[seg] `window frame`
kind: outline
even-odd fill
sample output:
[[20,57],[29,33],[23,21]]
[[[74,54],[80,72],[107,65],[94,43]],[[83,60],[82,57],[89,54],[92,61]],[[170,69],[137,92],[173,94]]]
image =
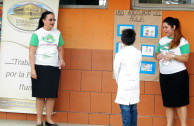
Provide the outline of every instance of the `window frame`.
[[60,8],[72,8],[77,9],[75,8],[80,9],[107,9],[108,7],[108,5],[59,5]]
[[132,0],[132,9],[137,10],[135,9],[142,10],[168,10],[183,11],[194,11],[194,4],[147,4],[139,3],[139,0]]

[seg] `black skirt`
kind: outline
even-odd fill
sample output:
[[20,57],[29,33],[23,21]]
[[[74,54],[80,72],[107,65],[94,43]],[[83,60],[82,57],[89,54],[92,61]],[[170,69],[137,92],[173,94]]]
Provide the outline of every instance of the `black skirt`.
[[57,98],[58,94],[59,81],[60,77],[60,71],[59,67],[47,66],[39,65],[35,65],[35,69],[37,74],[37,79],[35,79],[31,78],[32,82],[32,97],[45,98]]
[[163,101],[163,105],[166,107],[179,107],[184,106],[189,104],[189,76],[187,70],[184,70],[179,72],[171,74],[161,74],[160,72],[160,82],[162,97]]

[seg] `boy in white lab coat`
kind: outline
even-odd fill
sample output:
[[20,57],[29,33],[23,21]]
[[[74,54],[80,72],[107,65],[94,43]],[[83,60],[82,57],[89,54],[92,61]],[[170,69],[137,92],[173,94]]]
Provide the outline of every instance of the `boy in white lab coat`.
[[124,48],[118,52],[115,56],[114,63],[114,73],[116,81],[118,85],[117,95],[115,101],[117,103],[120,105],[121,112],[123,124],[123,126],[137,126],[137,103],[139,102],[140,90],[140,78],[139,74],[142,57],[141,52],[134,47],[133,44],[135,41],[136,34],[134,30],[130,29],[127,29],[122,32],[121,40],[124,45]]

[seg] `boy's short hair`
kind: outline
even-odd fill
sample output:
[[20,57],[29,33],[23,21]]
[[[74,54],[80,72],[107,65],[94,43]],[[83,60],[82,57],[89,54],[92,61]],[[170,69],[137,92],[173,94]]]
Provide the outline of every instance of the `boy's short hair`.
[[121,39],[124,44],[127,45],[132,45],[135,41],[136,34],[134,30],[132,29],[126,29],[122,31]]

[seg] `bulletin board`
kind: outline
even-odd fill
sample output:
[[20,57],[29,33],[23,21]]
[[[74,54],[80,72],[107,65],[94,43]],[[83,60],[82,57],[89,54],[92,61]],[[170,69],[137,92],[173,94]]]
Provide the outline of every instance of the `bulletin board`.
[[115,13],[114,34],[113,55],[113,60],[114,62],[114,57],[116,53],[117,53],[124,47],[122,43],[121,42],[121,36],[122,30],[127,29],[134,29],[136,33],[136,40],[134,44],[132,45],[142,52],[142,61],[140,71],[140,80],[143,81],[159,81],[159,64],[157,60],[155,60],[154,55],[159,41],[161,37],[162,19],[162,11],[139,10],[116,10]]

